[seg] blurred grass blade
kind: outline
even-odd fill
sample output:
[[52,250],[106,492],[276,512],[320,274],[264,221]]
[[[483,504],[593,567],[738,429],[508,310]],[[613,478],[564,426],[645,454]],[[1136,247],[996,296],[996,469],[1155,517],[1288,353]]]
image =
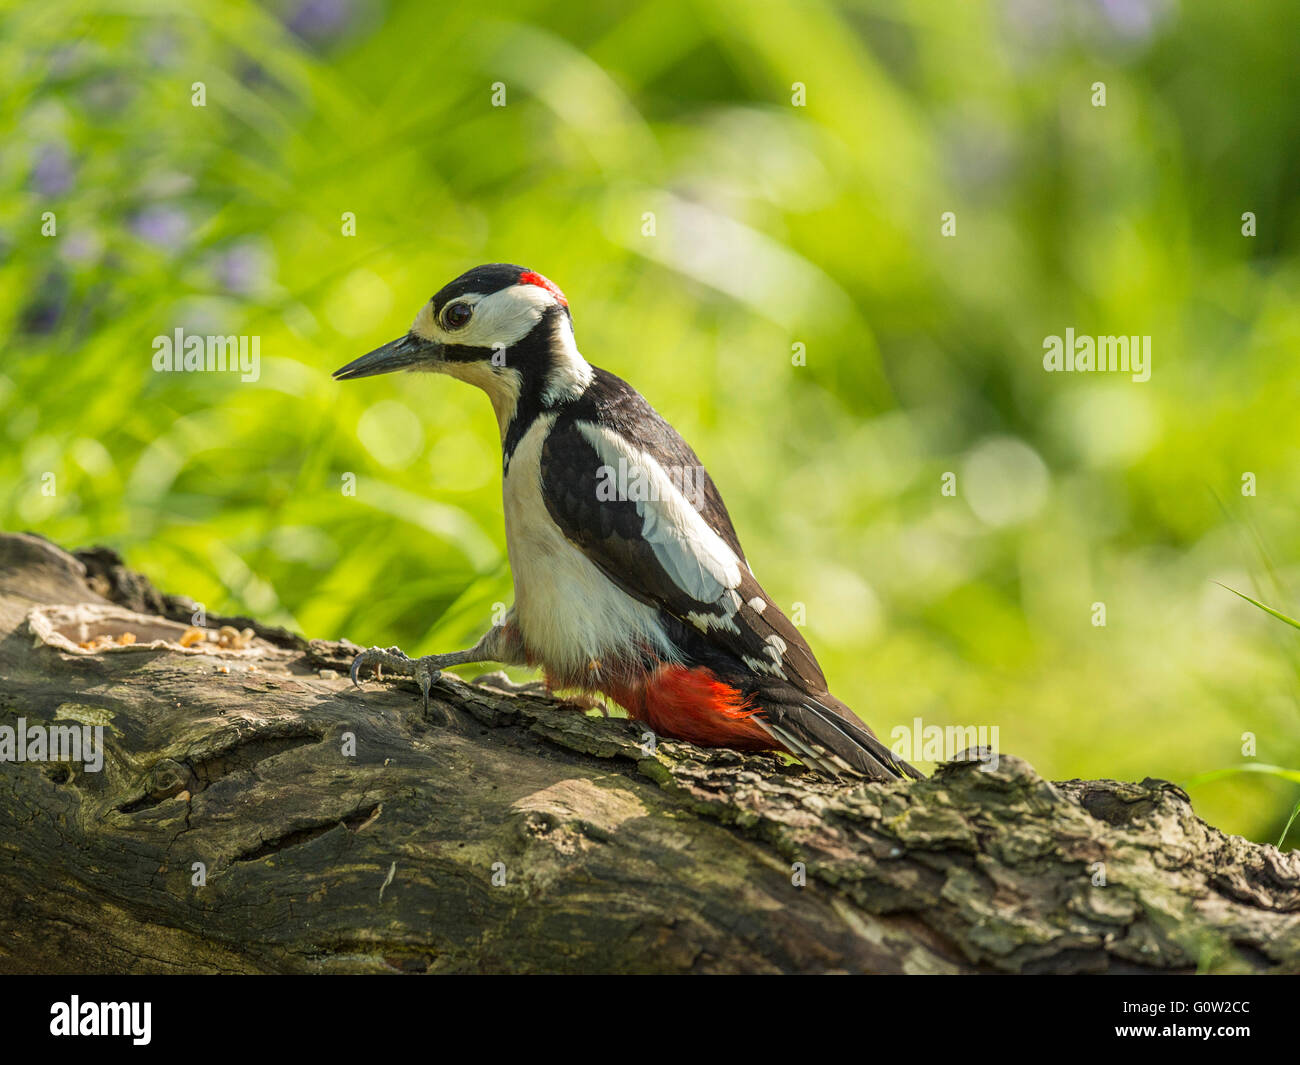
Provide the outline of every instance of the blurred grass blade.
[[1295,783],[1300,783],[1300,770],[1262,763],[1244,763],[1240,765],[1227,767],[1203,773],[1189,779],[1186,784],[1187,787],[1192,787],[1239,773],[1261,773],[1279,777]]
[[1265,612],[1295,628],[1300,629],[1300,622],[1284,614],[1245,594],[1219,582],[1214,582],[1220,584],[1220,586],[1233,593]]
[[1284,828],[1277,841],[1276,845],[1280,850],[1283,843],[1292,826],[1300,813],[1300,802],[1297,802]]

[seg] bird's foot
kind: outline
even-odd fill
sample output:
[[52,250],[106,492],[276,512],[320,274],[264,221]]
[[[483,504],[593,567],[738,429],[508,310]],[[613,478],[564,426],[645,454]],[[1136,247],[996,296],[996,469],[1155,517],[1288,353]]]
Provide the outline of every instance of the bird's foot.
[[[539,680],[517,683],[511,681],[505,672],[499,670],[478,676],[472,683],[514,695],[529,695],[541,697],[555,697],[555,690],[544,681]],[[594,709],[599,709],[606,718],[610,715],[605,702],[596,696],[583,693],[577,693],[557,700],[564,706],[585,712]]]
[[459,654],[427,655],[413,660],[397,647],[383,648],[371,647],[357,656],[352,663],[350,675],[353,684],[358,687],[365,667],[369,667],[373,670],[376,680],[383,681],[383,670],[387,669],[392,675],[411,677],[415,680],[422,693],[424,713],[428,714],[430,703],[430,692],[434,679],[446,666],[458,664]]
[[607,703],[597,695],[583,692],[579,692],[565,697],[561,702],[583,712],[599,709],[604,718],[608,718],[610,714]]
[[525,695],[546,696],[551,694],[544,681],[537,680],[518,683],[511,681],[504,671],[498,670],[477,676],[471,683],[480,686],[487,687],[513,695]]

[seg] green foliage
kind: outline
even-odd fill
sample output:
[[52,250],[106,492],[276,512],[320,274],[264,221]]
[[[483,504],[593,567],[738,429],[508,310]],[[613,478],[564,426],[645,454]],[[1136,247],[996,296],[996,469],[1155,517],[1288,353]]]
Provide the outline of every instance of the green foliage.
[[[1236,773],[1246,773],[1255,772],[1268,774],[1300,785],[1300,771],[1263,763],[1253,762],[1230,767],[1198,775],[1191,783],[1200,784]],[[1232,592],[1267,614],[1294,628],[1300,629],[1300,622],[1235,589],[1227,588]],[[1287,820],[1277,841],[1277,846],[1281,847],[1290,829],[1300,814],[1300,802],[1297,802]]]
[[[251,3],[48,0],[3,9],[0,163],[0,523],[75,545],[110,542],[161,584],[218,610],[255,612],[315,634],[428,652],[466,646],[511,594],[500,516],[499,443],[483,396],[452,380],[408,375],[335,385],[328,372],[401,332],[442,282],[481,261],[518,261],[551,276],[570,296],[583,353],[636,384],[697,448],[724,492],[755,570],[780,605],[804,604],[808,635],[836,691],[886,737],[896,725],[997,725],[1001,749],[1028,757],[1045,775],[1188,778],[1238,761],[1244,732],[1256,735],[1262,763],[1300,765],[1300,712],[1291,647],[1211,582],[1243,585],[1257,569],[1247,522],[1280,561],[1278,592],[1295,591],[1300,450],[1295,445],[1300,143],[1294,2],[957,3],[676,0],[629,4]],[[1290,782],[1255,771],[1204,782],[1193,797],[1210,821],[1257,838],[1276,838],[1294,798]],[[1043,372],[1043,339],[1065,332],[1152,336],[1152,379]],[[261,377],[153,372],[153,338],[186,332],[260,337]]]

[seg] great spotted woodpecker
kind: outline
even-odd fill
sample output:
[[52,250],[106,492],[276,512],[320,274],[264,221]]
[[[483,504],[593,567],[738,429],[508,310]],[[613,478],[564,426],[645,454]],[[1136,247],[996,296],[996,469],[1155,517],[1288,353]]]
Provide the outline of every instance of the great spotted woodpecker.
[[893,754],[854,713],[828,692],[825,678],[805,640],[759,585],[750,568],[720,494],[692,449],[637,391],[617,377],[586,362],[576,346],[568,302],[556,285],[533,271],[504,263],[476,267],[446,285],[421,309],[408,333],[334,372],[339,381],[404,370],[442,373],[476,385],[488,394],[502,439],[505,533],[515,592],[514,608],[470,650],[410,659],[398,649],[369,648],[351,666],[354,684],[365,667],[416,677],[427,704],[433,677],[440,669],[478,661],[542,667],[548,688],[607,695],[660,735],[713,747],[787,751],[823,774],[854,772],[879,780],[919,774]]

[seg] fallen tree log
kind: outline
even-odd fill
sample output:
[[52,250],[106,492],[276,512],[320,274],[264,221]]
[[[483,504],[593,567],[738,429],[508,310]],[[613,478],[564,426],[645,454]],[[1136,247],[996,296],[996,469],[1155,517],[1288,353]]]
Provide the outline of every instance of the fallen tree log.
[[305,639],[246,619],[207,619],[227,636],[194,643],[192,602],[160,593],[104,548],[73,555],[34,535],[0,536],[0,727],[103,726],[103,766],[97,773],[74,761],[0,763],[0,970],[11,973],[126,972],[1095,972],[1300,972],[1300,855],[1226,835],[1198,820],[1182,790],[1162,780],[1046,782],[1019,758],[945,764],[927,781],[890,784],[832,784],[774,758],[647,741],[635,722],[589,715],[545,697],[511,694],[446,676],[435,688],[435,717],[425,720],[413,686],[351,688],[345,676],[355,645]]

